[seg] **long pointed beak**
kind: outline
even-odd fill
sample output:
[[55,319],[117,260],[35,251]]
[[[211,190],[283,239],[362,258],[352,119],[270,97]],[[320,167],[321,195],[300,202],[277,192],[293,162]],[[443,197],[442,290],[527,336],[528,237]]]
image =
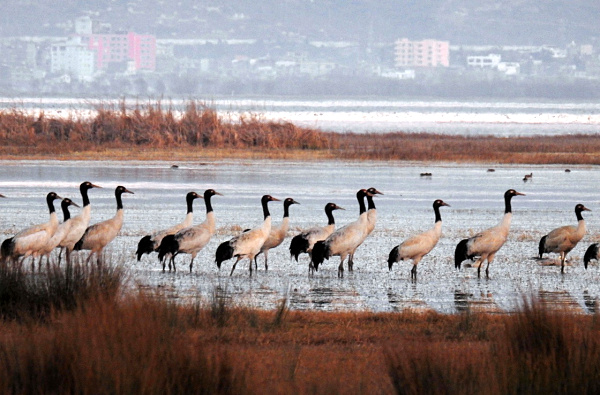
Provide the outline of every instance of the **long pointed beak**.
[[91,184],[92,188],[104,188],[100,186],[99,185]]
[[518,192],[515,191],[515,195],[527,196],[526,195],[526,194]]
[[215,191],[215,195],[224,196],[226,196],[221,193]]
[[127,193],[134,194],[134,192],[127,189],[126,188],[123,192]]
[[78,208],[80,208],[80,206],[76,203],[72,201],[71,202],[69,205],[74,206]]
[[452,207],[447,203],[443,202],[442,205],[443,206]]
[[591,211],[593,210],[589,209],[588,208],[584,206],[582,210],[585,211]]

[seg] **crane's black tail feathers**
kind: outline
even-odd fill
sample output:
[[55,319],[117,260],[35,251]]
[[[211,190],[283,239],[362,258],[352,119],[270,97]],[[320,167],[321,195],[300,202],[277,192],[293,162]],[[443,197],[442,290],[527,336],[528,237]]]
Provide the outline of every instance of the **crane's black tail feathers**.
[[463,261],[470,258],[468,255],[468,249],[467,242],[468,244],[468,239],[464,239],[460,241],[456,247],[455,252],[455,267],[456,269],[460,269]]
[[318,271],[318,265],[322,264],[325,259],[329,259],[330,255],[330,248],[328,244],[324,241],[317,241],[313,247],[312,254],[312,263],[315,271]]
[[301,234],[300,234],[293,237],[291,241],[289,249],[290,251],[290,255],[294,257],[297,263],[300,253],[307,253],[309,245],[308,240]]
[[[78,251],[82,249],[83,243],[83,237],[74,245],[73,249],[74,251]],[[85,234],[84,235],[85,237]]]
[[398,262],[399,258],[399,247],[401,246],[396,246],[390,251],[388,261],[388,267],[391,272],[392,268],[392,267],[395,262]]
[[161,241],[160,245],[158,249],[158,258],[161,263],[164,257],[168,254],[174,255],[178,252],[179,248],[179,244],[174,235],[166,235]]
[[543,254],[546,252],[545,249],[545,240],[546,242],[547,235],[546,235],[542,237],[539,242],[539,249],[538,247],[539,253],[539,257],[540,259],[543,258]]
[[0,250],[2,258],[8,258],[12,256],[14,248],[14,245],[13,238],[8,238],[3,241]]
[[136,253],[137,257],[137,260],[140,261],[143,254],[149,254],[153,252],[154,250],[154,242],[152,239],[151,235],[146,235],[139,241]]
[[598,259],[599,244],[598,243],[594,243],[589,246],[585,253],[584,258],[584,265],[585,269],[587,269],[589,262],[594,259]]
[[231,240],[223,242],[219,245],[216,251],[215,257],[215,261],[217,265],[218,268],[220,269],[222,262],[223,262],[232,258],[233,256],[234,249],[232,245],[231,244]]

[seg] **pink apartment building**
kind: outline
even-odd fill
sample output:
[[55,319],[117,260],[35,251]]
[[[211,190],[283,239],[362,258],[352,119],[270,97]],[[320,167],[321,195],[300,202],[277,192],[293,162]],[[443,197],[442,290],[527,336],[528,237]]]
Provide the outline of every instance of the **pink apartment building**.
[[396,57],[395,58],[395,67],[449,67],[449,42],[445,41],[430,40],[430,39],[419,41],[412,41],[405,38],[396,41],[395,48]]
[[141,35],[131,32],[126,34],[84,34],[80,35],[82,43],[87,43],[88,49],[95,51],[95,62],[96,70],[102,70],[107,68],[110,63],[115,63],[130,62],[131,68],[135,71],[141,70],[154,71],[156,64],[156,40],[155,36],[149,35]]

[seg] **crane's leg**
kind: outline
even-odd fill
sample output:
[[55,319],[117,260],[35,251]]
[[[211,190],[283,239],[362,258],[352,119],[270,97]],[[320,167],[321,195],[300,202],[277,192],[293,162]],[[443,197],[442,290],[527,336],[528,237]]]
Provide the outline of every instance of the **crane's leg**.
[[412,279],[415,283],[417,279],[417,268],[416,264],[413,264],[413,266],[411,270],[411,281]]
[[268,271],[268,251],[267,249],[264,253],[265,261],[265,271]]
[[195,256],[196,255],[192,255],[192,257],[189,268],[190,272],[191,274],[192,272],[193,264]]
[[238,262],[241,260],[241,256],[238,256],[236,262],[233,264],[232,269],[230,273],[230,277],[232,275]]
[[481,267],[483,264],[484,257],[482,255],[474,264],[476,267],[477,265],[477,270],[478,278],[480,278],[480,275]]
[[490,264],[493,260],[495,256],[495,253],[491,254],[487,257],[486,277],[488,280],[489,278],[489,268]]
[[255,255],[254,260],[251,256],[249,259],[250,259],[249,262],[249,274],[251,278],[253,270],[252,266],[253,261],[253,259],[256,266],[256,257]]
[[341,255],[340,258],[340,263],[338,267],[338,276],[339,278],[343,278],[344,273],[344,269],[343,264],[346,257],[346,255]]
[[173,271],[176,272],[175,255],[176,254],[171,254],[169,267],[170,269],[172,263]]
[[563,252],[560,253],[561,265],[561,274],[564,274],[564,269],[566,257],[566,254]]

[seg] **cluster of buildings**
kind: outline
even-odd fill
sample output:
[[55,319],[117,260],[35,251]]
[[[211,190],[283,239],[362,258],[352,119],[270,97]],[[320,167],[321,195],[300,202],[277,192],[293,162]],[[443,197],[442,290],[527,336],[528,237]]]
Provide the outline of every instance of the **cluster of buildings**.
[[153,35],[130,32],[114,32],[110,24],[98,22],[87,16],[75,20],[73,34],[67,37],[17,37],[0,39],[0,89],[10,92],[21,93],[30,90],[50,94],[62,91],[63,86],[76,84],[83,89],[107,86],[130,93],[131,85],[123,82],[135,80],[138,88],[146,93],[177,94],[177,88],[193,94],[190,86],[202,81],[249,81],[265,82],[285,78],[325,79],[329,76],[344,75],[392,80],[417,80],[441,73],[447,77],[449,72],[458,75],[472,74],[479,77],[483,74],[491,78],[517,78],[535,75],[596,79],[600,79],[600,58],[592,45],[570,45],[566,48],[547,46],[461,46],[434,39],[416,40],[402,38],[393,43],[318,42],[270,42],[266,40],[190,39],[158,39]]

